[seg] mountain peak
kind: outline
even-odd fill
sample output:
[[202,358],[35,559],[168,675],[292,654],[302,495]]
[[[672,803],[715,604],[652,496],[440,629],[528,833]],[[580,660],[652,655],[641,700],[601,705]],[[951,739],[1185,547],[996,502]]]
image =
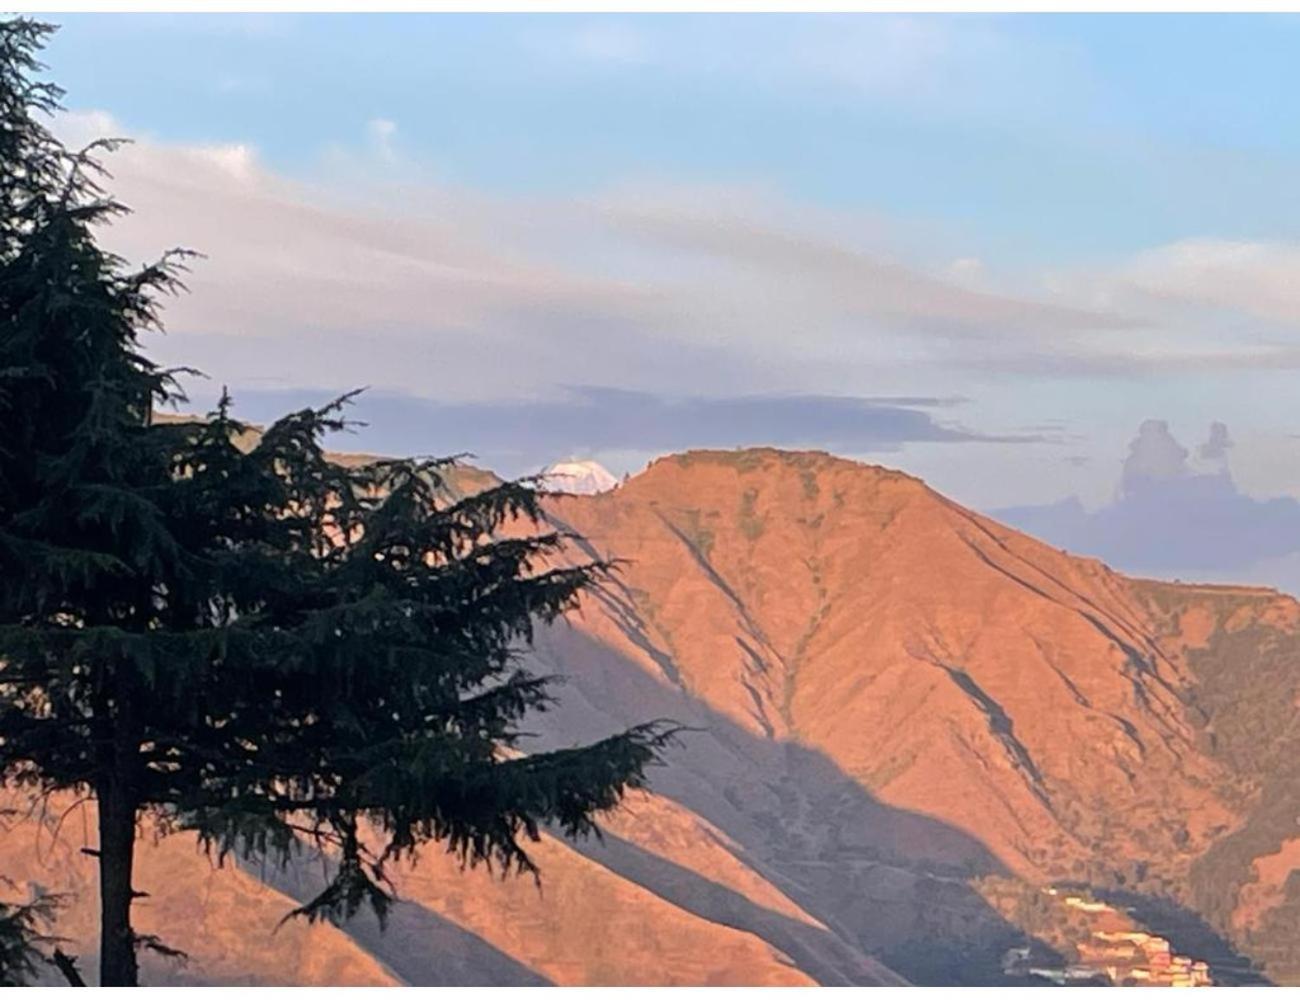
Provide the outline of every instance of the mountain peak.
[[593,460],[574,460],[570,459],[552,464],[545,469],[541,478],[546,487],[553,492],[588,495],[606,492],[619,487],[619,480],[601,464]]

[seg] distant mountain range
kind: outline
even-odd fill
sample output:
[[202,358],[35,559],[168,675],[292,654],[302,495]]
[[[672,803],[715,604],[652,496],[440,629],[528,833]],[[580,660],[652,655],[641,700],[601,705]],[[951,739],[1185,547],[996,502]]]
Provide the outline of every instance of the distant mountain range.
[[[910,476],[825,455],[764,450],[691,452],[660,459],[615,490],[548,498],[547,518],[582,537],[563,558],[621,557],[623,571],[537,640],[534,663],[565,678],[558,708],[532,723],[539,747],[585,740],[649,718],[674,718],[692,727],[651,784],[605,823],[606,839],[571,845],[546,835],[536,849],[543,885],[476,872],[463,875],[437,850],[400,875],[401,903],[385,936],[366,918],[340,928],[275,923],[320,882],[320,863],[307,859],[285,874],[233,863],[215,870],[186,836],[141,844],[139,928],[191,953],[183,967],[145,956],[147,983],[768,984],[1011,983],[1003,959],[1045,949],[1063,967],[1090,948],[1079,914],[1042,890],[1070,886],[1077,900],[1109,900],[1114,917],[1207,964],[1217,982],[1300,981],[1300,781],[1300,604],[1267,588],[1180,585],[1126,577],[958,506]],[[79,850],[94,820],[58,807],[18,823],[0,840],[0,871],[17,882],[80,893],[60,929],[90,969],[94,870]]]

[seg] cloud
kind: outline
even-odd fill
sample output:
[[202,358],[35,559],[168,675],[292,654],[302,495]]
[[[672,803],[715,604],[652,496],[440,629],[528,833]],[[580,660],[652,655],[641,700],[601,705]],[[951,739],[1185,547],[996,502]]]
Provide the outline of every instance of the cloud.
[[[545,396],[565,384],[616,384],[645,392],[713,394],[723,384],[743,393],[843,393],[927,382],[922,370],[984,364],[991,357],[1051,353],[1062,340],[1129,329],[1124,316],[983,290],[950,280],[944,254],[934,269],[894,258],[877,230],[822,216],[762,192],[710,191],[635,183],[580,198],[504,197],[439,183],[394,156],[395,122],[375,118],[362,154],[332,159],[314,179],[292,179],[271,169],[248,144],[176,145],[143,139],[111,157],[112,191],[135,211],[104,232],[108,244],[134,262],[180,243],[201,251],[185,295],[166,307],[170,336],[158,349],[163,362],[195,362],[223,382],[346,387],[359,382],[394,391],[461,399]],[[61,117],[60,131],[81,138],[124,131],[108,115],[88,112]]]
[[[953,281],[900,264],[881,253],[869,253],[830,235],[772,223],[755,214],[652,199],[621,199],[605,203],[613,225],[623,233],[678,253],[730,264],[735,272],[710,272],[710,282],[739,275],[759,278],[777,300],[783,290],[805,318],[837,316],[876,321],[890,328],[942,334],[1004,337],[1022,334],[1045,337],[1053,332],[1132,328],[1134,322],[1119,315],[972,290]],[[974,272],[969,267],[963,278],[968,280]]]
[[381,159],[392,161],[395,157],[393,142],[398,130],[397,124],[392,120],[380,117],[371,119],[367,124],[367,130],[372,148]]
[[[934,418],[930,410],[958,405],[947,397],[897,397],[863,398],[814,395],[672,396],[585,385],[566,389],[561,397],[550,399],[448,402],[375,391],[361,395],[354,415],[368,424],[354,441],[338,447],[393,453],[449,453],[470,450],[487,466],[508,474],[529,472],[557,458],[621,454],[654,454],[700,447],[727,448],[761,445],[796,448],[811,447],[849,453],[893,451],[910,442],[966,443],[1029,443],[1043,440],[1042,435],[984,433]],[[324,392],[301,390],[243,392],[236,400],[238,409],[251,420],[266,420],[294,408],[325,402]]]
[[969,114],[1001,120],[1051,119],[1063,102],[1092,87],[1091,75],[1076,51],[1037,33],[1030,40],[1006,29],[1008,22],[985,17],[948,18],[885,14],[784,16],[777,32],[765,18],[696,15],[688,24],[672,17],[628,19],[604,17],[575,19],[541,30],[530,28],[520,34],[524,49],[562,72],[605,72],[651,66],[659,73],[706,88],[722,86],[780,93],[786,100],[795,92],[812,93],[823,107],[844,101],[856,106],[869,102],[888,109],[947,118]]
[[985,264],[979,257],[962,257],[952,260],[947,269],[948,276],[959,285],[976,284],[985,276]]
[[224,74],[219,76],[213,81],[212,88],[215,92],[223,95],[254,96],[266,95],[272,91],[272,85],[266,77],[258,75],[236,74]]
[[[495,207],[476,221],[457,216],[450,193],[431,191],[418,200],[375,206],[365,194],[289,180],[264,167],[250,146],[172,146],[143,141],[126,147],[110,159],[113,193],[135,211],[103,232],[106,242],[130,261],[151,260],[164,248],[182,244],[203,252],[187,282],[191,292],[169,303],[164,316],[173,335],[159,345],[161,353],[195,354],[219,361],[212,374],[238,384],[246,378],[270,378],[289,384],[342,385],[360,380],[394,388],[475,386],[486,395],[561,375],[563,339],[551,342],[552,366],[523,344],[530,326],[544,337],[562,327],[601,324],[616,332],[644,322],[650,294],[636,284],[596,279],[520,252],[493,236]],[[59,130],[71,138],[122,132],[106,115],[90,115],[62,120]]]
[[837,31],[806,33],[797,38],[798,63],[807,72],[817,73],[866,93],[883,94],[896,98],[915,96],[917,90],[936,87],[947,73],[963,61],[982,63],[995,36],[987,32],[962,30],[941,19],[891,16],[865,20],[840,20]]
[[652,41],[647,33],[624,22],[601,21],[585,24],[572,35],[572,50],[579,56],[593,60],[629,64],[640,64],[649,61],[651,57]]
[[1162,420],[1147,420],[1140,425],[1137,437],[1131,442],[1129,453],[1124,463],[1121,481],[1121,493],[1127,495],[1138,493],[1151,482],[1174,480],[1188,474],[1187,458],[1189,452],[1180,445],[1170,432],[1167,421]]
[[1246,495],[1235,485],[1226,461],[1231,439],[1223,422],[1212,423],[1206,443],[1199,448],[1196,457],[1209,466],[1204,472],[1188,462],[1189,452],[1172,434],[1165,420],[1147,420],[1140,426],[1124,464],[1120,487],[1113,502],[1090,513],[1075,496],[1052,504],[994,510],[991,516],[1070,551],[1100,558],[1124,572],[1165,576],[1192,574],[1292,588],[1298,580],[1293,556],[1300,551],[1300,503],[1289,497],[1261,500]]
[[1066,300],[1102,312],[1131,316],[1144,333],[1139,339],[1106,333],[1064,345],[1052,356],[1027,353],[1008,359],[1006,368],[1024,373],[1146,377],[1234,371],[1296,370],[1300,363],[1300,244],[1277,241],[1238,241],[1208,238],[1192,238],[1158,246],[1093,270],[1045,276],[1045,285]]
[[1076,51],[1038,34],[1028,39],[1005,27],[1010,22],[984,17],[942,18],[930,16],[880,15],[817,19],[805,23],[785,41],[789,54],[782,53],[771,61],[795,66],[802,76],[847,89],[858,97],[943,117],[971,116],[1000,120],[1041,119],[1059,111],[1063,103],[1092,87],[1091,75]]
[[1234,446],[1225,423],[1216,421],[1211,424],[1207,440],[1197,450],[1198,457],[1203,461],[1221,465],[1225,472],[1229,450]]
[[615,70],[662,62],[667,54],[680,47],[681,40],[670,41],[643,24],[634,24],[624,18],[598,18],[554,19],[543,27],[532,26],[522,31],[518,40],[526,56],[554,69],[572,70]]
[[1177,242],[1139,254],[1122,272],[1121,277],[1134,291],[1159,299],[1237,311],[1264,321],[1300,327],[1300,243],[1236,241],[1202,238]]
[[[979,371],[999,375],[1017,375],[1064,379],[1080,378],[1167,379],[1183,375],[1222,374],[1231,372],[1288,371],[1300,369],[1300,344],[1231,344],[1232,330],[1217,330],[1218,345],[1203,347],[1191,330],[1163,326],[1154,317],[1135,322],[1135,332],[1119,344],[1103,334],[1084,339],[1061,337],[1052,345],[1028,345],[1018,341],[994,342],[987,351],[958,359],[960,367],[968,371]],[[1215,327],[1205,327],[1207,338],[1216,336]]]

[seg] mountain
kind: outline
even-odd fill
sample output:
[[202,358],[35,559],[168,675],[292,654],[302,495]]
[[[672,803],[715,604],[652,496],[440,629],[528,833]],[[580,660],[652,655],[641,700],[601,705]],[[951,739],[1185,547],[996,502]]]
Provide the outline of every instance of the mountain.
[[[1181,585],[1123,577],[1096,560],[1076,558],[956,505],[908,475],[813,452],[691,452],[661,459],[614,491],[548,498],[548,518],[581,536],[564,559],[620,558],[619,571],[566,619],[538,635],[534,665],[563,678],[559,706],[530,724],[538,746],[564,745],[656,716],[689,726],[651,786],[606,822],[604,840],[571,844],[546,836],[537,848],[542,884],[460,872],[437,850],[398,877],[403,901],[386,936],[361,918],[342,928],[270,927],[321,878],[316,862],[280,874],[241,864],[216,869],[183,837],[141,841],[142,930],[160,933],[192,954],[185,968],[148,960],[147,981],[480,984],[762,984],[1009,983],[1002,961],[1009,948],[1040,948],[1064,964],[1090,947],[1084,917],[1098,911],[1124,933],[1159,935],[1178,952],[1207,962],[1216,981],[1300,982],[1300,788],[1294,763],[1300,750],[1300,604],[1265,588]],[[70,800],[22,820],[0,839],[0,873],[53,889],[91,885],[78,850],[93,823]],[[66,930],[90,966],[89,905],[80,900]]]
[[[942,879],[953,912],[981,943],[1001,930],[958,885],[1006,875],[1031,884],[1072,881],[1164,901],[1171,913],[1211,919],[1225,951],[1258,938],[1272,973],[1295,976],[1294,956],[1274,952],[1294,925],[1287,885],[1293,833],[1278,819],[1294,800],[1288,771],[1300,662],[1291,652],[1297,604],[1268,590],[1178,586],[1126,579],[1096,561],[1074,558],[951,503],[912,477],[819,454],[697,452],[662,460],[607,498],[556,501],[556,516],[604,556],[616,552],[629,564],[601,611],[557,637],[553,664],[570,664],[574,687],[605,691],[633,665],[674,696],[656,713],[689,718],[709,730],[655,786],[713,820],[808,893],[794,898],[910,978],[926,979],[946,949],[946,977],[970,973],[959,931],[909,909]],[[1271,901],[1253,924],[1235,900],[1242,895]],[[651,705],[645,694],[592,697],[598,704]],[[706,778],[706,789],[687,790],[688,771]]]
[[546,487],[557,492],[584,495],[596,494],[617,488],[620,481],[603,466],[594,460],[570,460],[549,465],[543,472],[542,479]]

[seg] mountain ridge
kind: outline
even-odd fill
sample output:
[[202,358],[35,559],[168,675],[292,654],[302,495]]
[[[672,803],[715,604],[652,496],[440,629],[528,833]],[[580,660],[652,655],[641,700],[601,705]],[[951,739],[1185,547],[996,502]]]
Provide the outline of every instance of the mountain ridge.
[[[1300,805],[1286,766],[1300,691],[1300,604],[1270,589],[1135,580],[1047,545],[952,502],[909,474],[819,453],[757,449],[665,455],[609,493],[545,498],[550,524],[579,535],[557,559],[617,558],[619,570],[563,621],[540,631],[529,662],[564,681],[557,708],[530,723],[538,747],[591,739],[656,716],[690,726],[645,795],[605,821],[605,844],[546,841],[543,894],[449,868],[437,854],[399,881],[409,909],[397,937],[386,940],[360,924],[317,946],[331,956],[356,947],[404,982],[483,984],[499,979],[576,983],[1004,983],[1001,954],[1036,935],[1004,900],[1060,883],[1134,895],[1177,945],[1237,960],[1244,951],[1280,981],[1300,981],[1300,888],[1291,877]],[[303,865],[284,876],[258,875],[289,899],[307,876]],[[11,833],[0,844],[0,867],[27,857]],[[163,874],[142,849],[143,888]],[[229,967],[205,954],[197,962],[219,981]],[[480,489],[495,478],[474,469],[461,485]],[[426,940],[456,959],[419,955]]]

